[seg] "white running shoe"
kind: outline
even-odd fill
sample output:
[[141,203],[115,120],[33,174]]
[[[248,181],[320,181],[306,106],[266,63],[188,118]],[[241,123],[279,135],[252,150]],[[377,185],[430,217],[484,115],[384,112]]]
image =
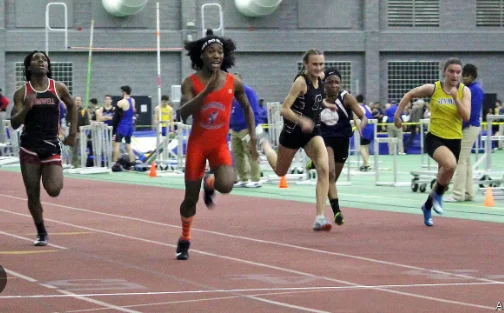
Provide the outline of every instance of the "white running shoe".
[[251,181],[251,182],[246,183],[245,187],[248,188],[257,188],[262,187],[262,183],[259,181],[255,182]]
[[314,224],[313,226],[313,230],[316,231],[330,231],[332,227],[332,224],[328,222],[326,218],[322,218],[324,219],[316,219]]
[[247,184],[250,182],[246,181],[240,181],[236,182],[233,186],[235,188],[240,188],[247,187]]

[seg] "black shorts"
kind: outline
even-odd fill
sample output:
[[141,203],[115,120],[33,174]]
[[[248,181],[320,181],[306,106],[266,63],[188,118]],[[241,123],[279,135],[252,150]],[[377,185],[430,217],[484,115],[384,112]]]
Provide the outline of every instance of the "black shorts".
[[349,153],[350,138],[330,137],[326,138],[324,138],[324,142],[326,146],[332,148],[332,149],[334,153],[334,161],[337,163],[345,163],[348,157]]
[[360,139],[360,145],[369,145],[371,142],[371,140],[363,138],[362,136]]
[[123,138],[125,139],[125,143],[127,144],[131,144],[131,136],[127,136],[116,133],[115,138],[115,142],[120,143],[121,143]]
[[287,133],[285,129],[282,129],[281,133],[279,137],[279,143],[283,146],[287,148],[296,150],[303,147],[313,138],[320,135],[320,131],[318,127],[315,127],[312,133],[303,133],[299,128],[295,128],[291,133]]
[[20,160],[21,164],[29,164],[27,163],[44,165],[57,164],[61,166],[61,154],[62,150],[61,148],[61,144],[59,140],[46,140],[32,141],[24,140],[24,142],[21,142],[20,151]]
[[43,160],[55,155],[61,155],[62,150],[61,148],[61,144],[60,140],[56,139],[52,140],[32,139],[22,139],[21,142],[20,147],[24,148],[26,153],[28,151],[37,155],[37,157]]
[[442,146],[447,147],[454,155],[458,163],[458,161],[461,148],[461,139],[445,139],[434,135],[429,132],[426,136],[425,141],[425,145],[426,151],[429,156],[433,158],[433,155],[436,149]]

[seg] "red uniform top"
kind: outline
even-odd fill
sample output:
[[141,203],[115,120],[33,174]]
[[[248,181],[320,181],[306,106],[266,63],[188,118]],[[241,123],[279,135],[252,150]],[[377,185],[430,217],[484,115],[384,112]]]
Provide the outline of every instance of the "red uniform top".
[[[204,143],[214,143],[217,141],[226,141],[229,129],[229,125],[232,109],[232,103],[234,96],[234,76],[228,73],[226,77],[226,81],[221,89],[211,92],[204,98],[203,103],[199,111],[195,112],[191,130],[190,138],[204,141]],[[202,92],[206,87],[194,73],[190,77],[193,83],[194,92],[197,94]]]
[[0,99],[0,112],[5,111],[7,109],[9,102],[8,98],[4,96],[1,96]]

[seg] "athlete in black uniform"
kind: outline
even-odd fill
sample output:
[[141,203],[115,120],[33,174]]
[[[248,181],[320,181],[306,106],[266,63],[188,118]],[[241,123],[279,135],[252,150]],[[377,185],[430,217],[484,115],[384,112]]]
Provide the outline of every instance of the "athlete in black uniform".
[[[307,51],[303,57],[304,69],[302,73],[298,74],[287,97],[284,101],[281,112],[284,119],[284,125],[279,140],[278,155],[264,137],[259,139],[268,160],[275,173],[279,176],[285,176],[298,149],[303,148],[310,159],[314,162],[317,172],[316,198],[317,214],[312,230],[318,231],[322,230],[329,231],[333,225],[325,219],[324,213],[329,186],[328,173],[328,158],[327,151],[320,133],[320,112],[323,108],[324,88],[320,76],[323,75],[324,59],[323,53],[318,50],[312,49]],[[336,105],[327,104],[330,108],[336,109]]]
[[362,129],[367,125],[367,119],[355,98],[346,90],[340,91],[341,79],[341,75],[337,69],[332,68],[325,71],[324,80],[324,84],[327,97],[324,101],[337,106],[337,110],[324,109],[321,113],[321,132],[327,149],[329,162],[329,189],[328,196],[334,215],[335,224],[342,225],[344,221],[339,205],[336,183],[344,166],[345,161],[348,157],[350,138],[353,134],[352,127],[350,123],[353,117],[352,111],[361,121],[357,128],[362,137]]
[[42,179],[43,187],[52,198],[58,196],[63,186],[63,174],[61,160],[61,145],[58,137],[60,125],[59,112],[59,104],[62,100],[67,106],[70,125],[69,135],[63,143],[70,146],[74,144],[77,128],[77,114],[74,102],[65,85],[51,79],[51,62],[45,53],[38,51],[33,51],[24,58],[24,73],[26,80],[26,84],[14,93],[14,109],[12,113],[11,126],[15,129],[24,124],[21,136],[20,151],[20,160],[21,170],[28,198],[28,206],[35,223],[38,235],[34,245],[39,246],[47,246],[48,238],[44,223],[42,206],[40,200],[40,180]]
[[106,95],[104,99],[104,106],[99,108],[95,111],[96,116],[96,120],[99,122],[103,122],[109,126],[112,126],[113,117],[114,117],[116,108],[112,105],[112,98],[110,95]]

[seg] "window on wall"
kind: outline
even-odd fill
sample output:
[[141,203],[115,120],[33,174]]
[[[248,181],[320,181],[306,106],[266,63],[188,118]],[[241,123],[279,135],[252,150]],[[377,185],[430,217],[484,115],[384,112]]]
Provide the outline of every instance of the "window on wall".
[[433,83],[440,79],[440,63],[432,61],[389,61],[387,66],[388,84],[388,101],[400,101],[406,92],[418,86],[428,83]]
[[[72,96],[73,92],[73,63],[69,62],[53,62],[51,64],[52,78],[57,81],[63,83],[67,86],[69,91]],[[25,83],[23,75],[24,66],[23,62],[16,62],[15,66],[16,78],[16,89],[22,87]]]
[[[352,86],[352,81],[351,62],[343,61],[325,61],[325,68],[327,69],[332,67],[337,68],[341,75],[342,84],[341,85],[341,89],[344,89],[349,91],[356,88],[355,86]],[[298,62],[298,71],[302,71],[301,70],[303,66],[303,62]]]
[[439,0],[388,0],[387,5],[387,19],[389,27],[439,27]]
[[504,27],[504,0],[476,0],[476,27]]

